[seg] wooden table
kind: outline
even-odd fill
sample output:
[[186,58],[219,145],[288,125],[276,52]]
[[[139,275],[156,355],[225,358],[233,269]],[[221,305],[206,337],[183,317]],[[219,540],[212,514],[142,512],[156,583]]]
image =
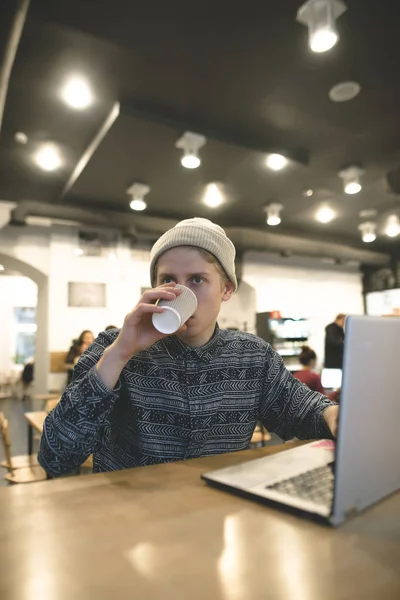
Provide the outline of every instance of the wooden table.
[[47,415],[46,411],[37,411],[35,412],[26,412],[24,415],[28,422],[28,455],[30,456],[33,452],[33,435],[35,430],[42,434],[44,421]]
[[0,489],[0,596],[2,600],[93,600],[254,600],[400,600],[400,494],[396,494],[336,530],[209,487],[200,479],[200,474],[211,469],[230,465],[282,449],[278,446],[187,461],[82,477],[69,478]]

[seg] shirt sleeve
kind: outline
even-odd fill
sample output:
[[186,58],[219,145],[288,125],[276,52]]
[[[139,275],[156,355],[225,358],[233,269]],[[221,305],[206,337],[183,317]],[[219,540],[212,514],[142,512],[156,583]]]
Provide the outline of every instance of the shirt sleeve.
[[83,463],[90,454],[94,453],[101,443],[103,424],[118,398],[121,385],[119,381],[113,390],[108,389],[101,380],[95,368],[105,349],[112,342],[115,335],[102,333],[82,355],[74,369],[74,377],[72,383],[67,387],[55,409],[46,417],[38,455],[39,463],[50,476],[57,476],[69,473]]
[[295,437],[299,439],[319,439],[324,438],[333,439],[332,434],[322,414],[327,407],[333,404],[327,397],[318,392],[312,391],[293,376],[286,368],[279,354],[267,345],[262,397],[260,407],[260,419],[268,431],[274,432],[285,440]]

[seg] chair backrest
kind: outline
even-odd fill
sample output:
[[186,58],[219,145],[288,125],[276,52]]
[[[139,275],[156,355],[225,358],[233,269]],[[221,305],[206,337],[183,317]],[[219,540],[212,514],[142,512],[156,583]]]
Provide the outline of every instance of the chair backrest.
[[56,398],[54,399],[50,399],[46,402],[45,409],[46,412],[51,412],[57,405],[60,399],[61,398]]
[[0,434],[2,439],[7,465],[8,470],[13,473],[12,461],[11,456],[11,443],[8,425],[8,421],[2,412],[0,412]]

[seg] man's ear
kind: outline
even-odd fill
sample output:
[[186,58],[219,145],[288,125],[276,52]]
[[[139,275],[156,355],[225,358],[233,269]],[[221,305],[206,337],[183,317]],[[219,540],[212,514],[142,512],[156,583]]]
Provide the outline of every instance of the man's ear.
[[234,285],[232,282],[228,281],[224,286],[223,290],[222,301],[228,301],[232,296],[234,292]]

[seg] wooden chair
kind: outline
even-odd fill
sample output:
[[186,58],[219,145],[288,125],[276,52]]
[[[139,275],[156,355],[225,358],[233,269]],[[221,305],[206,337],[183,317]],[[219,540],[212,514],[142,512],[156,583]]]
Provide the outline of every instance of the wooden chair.
[[266,442],[270,440],[271,438],[270,434],[266,431],[262,424],[258,423],[260,424],[257,424],[250,442],[250,447],[256,447],[260,445],[263,446]]
[[[0,412],[0,434],[3,443],[6,459],[1,466],[5,466],[9,472],[3,477],[10,483],[28,483],[36,481],[42,481],[47,479],[46,472],[38,465],[36,457],[30,456],[25,456],[11,457],[11,443],[8,425],[8,421],[2,412]],[[33,463],[34,460],[36,460],[36,464]],[[25,465],[18,467],[16,465]]]

